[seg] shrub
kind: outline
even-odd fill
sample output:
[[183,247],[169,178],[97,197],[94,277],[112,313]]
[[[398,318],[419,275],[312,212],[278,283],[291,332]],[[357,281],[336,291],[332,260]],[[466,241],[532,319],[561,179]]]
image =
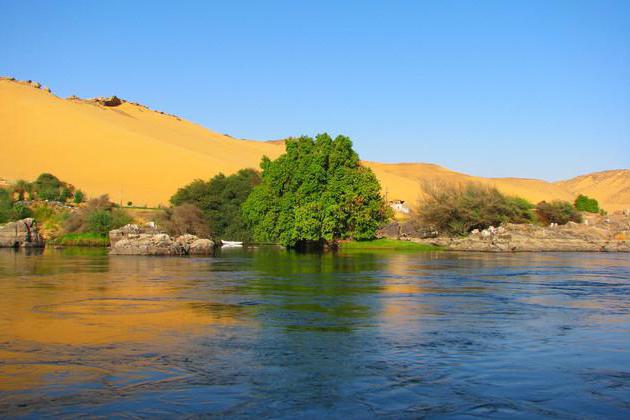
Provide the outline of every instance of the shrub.
[[31,217],[33,216],[32,210],[20,203],[14,203],[12,207],[11,216],[11,220],[19,220]]
[[555,201],[549,202],[542,201],[536,205],[535,211],[539,220],[544,224],[556,223],[560,225],[568,223],[570,221],[578,223],[582,222],[582,216],[569,202],[563,201]]
[[495,188],[473,183],[466,184],[443,184],[425,185],[424,190],[426,197],[419,206],[417,218],[417,224],[426,226],[441,233],[452,235],[464,235],[475,229],[482,229],[508,222],[515,223],[530,223],[533,219],[532,210],[534,206],[526,200],[518,197],[505,196]]
[[74,193],[73,199],[74,203],[79,204],[85,201],[85,196],[83,192],[81,190],[77,189]]
[[125,210],[118,208],[113,208],[111,211],[111,217],[110,230],[119,228],[133,222],[133,217],[128,214]]
[[87,232],[91,232],[100,234],[104,235],[108,233],[112,224],[112,220],[111,213],[105,210],[96,210],[87,214],[86,218],[87,226]]
[[6,189],[0,189],[0,223],[4,223],[17,220],[23,219],[28,217],[32,217],[32,213],[30,209],[22,204],[13,201],[13,192]]
[[599,205],[597,200],[593,198],[589,198],[588,196],[580,194],[574,201],[574,207],[579,211],[594,213],[599,213],[600,211]]
[[5,223],[11,220],[12,212],[12,201],[10,192],[5,189],[0,188],[0,223]]
[[19,181],[15,183],[14,190],[23,197],[24,192],[28,192],[33,197],[41,200],[58,201],[65,202],[69,199],[75,197],[75,190],[73,186],[61,180],[55,176],[49,173],[43,173],[32,183],[28,183],[25,181]]
[[205,220],[203,212],[195,205],[188,203],[182,205],[166,209],[160,223],[169,234],[173,236],[177,236],[185,234],[192,234],[204,238],[210,238],[211,232]]
[[132,217],[122,209],[115,207],[115,205],[109,201],[109,197],[106,194],[99,197],[89,200],[86,206],[79,209],[71,214],[64,223],[64,231],[67,233],[85,233],[89,232],[102,235],[106,235],[110,230],[118,228],[132,222]]
[[215,237],[231,240],[238,240],[248,242],[252,240],[252,231],[245,223],[242,217],[241,207],[255,186],[261,183],[261,178],[259,173],[251,169],[242,169],[235,174],[228,176],[221,174],[215,176],[207,182],[200,180],[196,180],[186,186],[181,188],[171,197],[170,202],[175,206],[181,205],[185,203],[193,204],[203,211],[206,222],[210,230]]

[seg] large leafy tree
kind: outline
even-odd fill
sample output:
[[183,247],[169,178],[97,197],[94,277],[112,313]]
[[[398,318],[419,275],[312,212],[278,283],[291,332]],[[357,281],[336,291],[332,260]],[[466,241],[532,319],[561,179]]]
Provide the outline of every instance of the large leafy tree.
[[315,138],[303,137],[286,140],[286,152],[273,162],[266,157],[261,161],[262,183],[255,188],[243,205],[243,214],[247,223],[252,227],[255,240],[262,242],[277,242],[290,247],[309,242],[333,242],[339,239],[365,240],[374,238],[377,229],[390,215],[390,210],[382,198],[378,181],[370,169],[362,166],[349,138],[344,136],[338,136],[333,140],[328,134],[321,134]]
[[196,180],[186,186],[181,188],[171,197],[170,202],[175,206],[180,206],[184,204],[193,204],[203,211],[210,230],[215,237],[230,240],[252,241],[251,231],[242,219],[241,206],[255,186],[262,182],[259,173],[252,169],[243,169],[235,174],[228,176],[219,174],[208,181]]

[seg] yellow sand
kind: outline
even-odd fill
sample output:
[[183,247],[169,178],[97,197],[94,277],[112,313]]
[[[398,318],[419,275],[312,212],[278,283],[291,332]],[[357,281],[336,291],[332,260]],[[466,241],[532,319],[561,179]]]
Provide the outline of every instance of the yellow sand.
[[[117,107],[107,107],[85,101],[64,99],[25,83],[0,78],[0,175],[8,180],[33,179],[42,172],[50,172],[83,189],[91,196],[106,193],[116,202],[150,205],[165,204],[176,189],[197,178],[207,179],[220,172],[229,174],[245,167],[257,168],[263,154],[275,158],[284,151],[283,142],[264,142],[240,140],[213,132],[196,124],[137,105],[125,103]],[[477,181],[495,186],[505,193],[522,196],[534,202],[553,199],[572,200],[579,192],[595,197],[609,211],[630,208],[630,170],[610,171],[582,176],[568,181],[553,183],[540,180],[512,178],[479,178],[455,172],[436,165],[419,163],[388,164],[365,162],[377,175],[389,199],[402,199],[413,205],[417,204],[423,182],[456,182]]]

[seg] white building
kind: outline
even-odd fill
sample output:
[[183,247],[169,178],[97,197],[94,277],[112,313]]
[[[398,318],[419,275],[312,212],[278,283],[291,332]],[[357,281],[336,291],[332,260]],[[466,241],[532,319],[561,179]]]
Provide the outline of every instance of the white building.
[[390,207],[396,212],[398,213],[409,214],[410,210],[408,206],[406,205],[404,200],[390,200],[389,203]]

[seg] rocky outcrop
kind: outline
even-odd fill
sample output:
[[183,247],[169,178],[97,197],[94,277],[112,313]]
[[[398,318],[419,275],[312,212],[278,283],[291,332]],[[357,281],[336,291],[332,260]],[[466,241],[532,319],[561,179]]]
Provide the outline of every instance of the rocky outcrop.
[[630,217],[621,213],[610,216],[590,216],[581,224],[571,222],[560,226],[555,224],[545,227],[528,224],[507,224],[482,230],[474,230],[466,237],[457,238],[441,237],[430,239],[411,239],[417,242],[428,243],[440,246],[448,250],[469,251],[500,252],[541,251],[579,251],[630,252]]
[[25,248],[42,247],[44,246],[44,242],[39,232],[35,219],[31,218],[27,218],[15,222],[11,222],[0,226],[0,247],[7,247],[16,248],[21,247]]
[[124,102],[121,99],[115,96],[112,96],[108,98],[97,98],[98,102],[105,106],[111,107],[115,107],[120,105]]
[[162,232],[153,224],[147,224],[142,226],[131,224],[118,229],[110,231],[109,235],[111,248],[110,254],[115,255],[152,255],[171,256],[194,255],[210,255],[214,252],[215,244],[212,240],[198,237],[194,235],[183,235],[173,238],[167,234]]

